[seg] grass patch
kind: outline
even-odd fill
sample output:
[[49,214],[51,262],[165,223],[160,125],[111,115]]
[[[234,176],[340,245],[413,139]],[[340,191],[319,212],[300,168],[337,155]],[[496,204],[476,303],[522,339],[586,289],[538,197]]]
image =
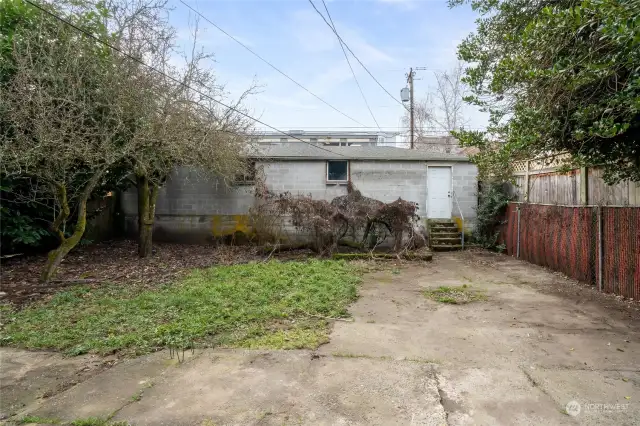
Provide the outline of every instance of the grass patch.
[[328,332],[328,323],[325,321],[312,320],[290,325],[289,328],[276,330],[260,330],[234,344],[228,345],[231,347],[238,347],[250,349],[262,349],[266,348],[275,349],[294,349],[315,348],[329,341]]
[[347,307],[357,296],[356,286],[362,273],[344,261],[312,260],[305,262],[284,262],[253,263],[196,270],[180,282],[152,290],[133,287],[111,285],[95,289],[80,286],[58,293],[48,301],[36,303],[18,311],[3,311],[1,321],[4,325],[0,331],[0,344],[29,348],[61,350],[73,355],[89,352],[105,354],[120,351],[140,354],[164,347],[188,348],[196,343],[208,346],[224,345],[257,348],[314,348],[327,340],[328,324],[323,318],[347,316]]
[[471,286],[465,285],[452,287],[446,286],[442,286],[435,289],[427,289],[423,291],[424,295],[428,298],[441,303],[452,304],[464,304],[476,301],[482,301],[486,300],[486,295],[479,290],[472,289]]
[[81,419],[77,419],[70,422],[65,422],[59,419],[28,415],[23,417],[16,422],[20,425],[27,424],[57,425],[70,426],[129,426],[129,423],[125,421],[112,422],[108,419],[96,417],[92,417]]

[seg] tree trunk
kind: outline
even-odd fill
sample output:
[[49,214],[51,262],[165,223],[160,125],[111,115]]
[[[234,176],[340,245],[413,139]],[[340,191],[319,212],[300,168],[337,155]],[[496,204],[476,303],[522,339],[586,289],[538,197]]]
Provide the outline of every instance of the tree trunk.
[[158,193],[158,185],[150,183],[148,177],[139,174],[136,178],[137,182],[138,200],[138,255],[142,258],[149,257],[152,253],[152,238],[156,204]]
[[[48,253],[48,259],[42,274],[41,277],[41,282],[48,282],[54,277],[57,270],[65,256],[75,247],[80,240],[84,231],[86,220],[86,211],[83,223],[77,223],[72,236],[64,240],[59,247],[53,250]],[[77,234],[79,238],[74,238]],[[81,229],[81,232],[77,231]],[[80,217],[78,219],[80,222]]]
[[102,175],[102,170],[93,175],[85,187],[79,199],[77,218],[72,235],[68,238],[65,237],[60,227],[68,217],[70,210],[67,198],[66,187],[61,185],[58,189],[58,201],[60,202],[61,212],[54,222],[52,226],[53,231],[57,233],[61,241],[60,246],[49,252],[47,261],[40,278],[41,282],[47,282],[53,278],[59,266],[64,258],[81,240],[86,228],[86,212],[87,202],[94,188]]

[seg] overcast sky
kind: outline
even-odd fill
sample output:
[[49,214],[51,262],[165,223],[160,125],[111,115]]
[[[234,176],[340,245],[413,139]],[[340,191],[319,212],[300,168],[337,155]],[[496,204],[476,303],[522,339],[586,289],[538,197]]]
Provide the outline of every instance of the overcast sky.
[[[445,0],[325,0],[340,36],[386,89],[398,99],[400,90],[406,83],[405,75],[410,66],[429,68],[416,74],[415,97],[422,97],[434,87],[433,70],[447,70],[456,63],[456,46],[474,27],[475,15],[468,6],[449,10]],[[183,0],[220,27],[240,40],[295,80],[338,109],[373,130],[377,129],[357,87],[335,35],[306,0]],[[216,61],[212,64],[220,81],[226,84],[232,95],[237,95],[255,79],[262,87],[261,92],[248,101],[253,113],[267,123],[282,129],[336,128],[362,125],[345,117],[298,87],[247,51],[207,22],[201,19],[198,25],[201,31],[200,45],[206,52],[215,54]],[[354,70],[375,117],[382,129],[399,129],[403,108],[378,86],[354,58],[350,57]],[[171,21],[183,38],[188,39],[195,15],[177,0],[172,0]],[[470,127],[485,127],[486,116],[469,108]],[[320,11],[325,12],[322,0],[313,0]]]

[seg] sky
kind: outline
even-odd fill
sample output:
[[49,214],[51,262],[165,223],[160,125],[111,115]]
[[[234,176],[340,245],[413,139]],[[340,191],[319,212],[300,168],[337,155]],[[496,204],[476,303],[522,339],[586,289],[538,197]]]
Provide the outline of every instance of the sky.
[[[312,7],[308,0],[183,0],[189,5],[312,92],[343,113],[339,113],[296,85],[176,0],[171,0],[170,19],[182,42],[189,42],[196,18],[199,31],[198,44],[203,51],[214,55],[215,59],[211,64],[220,83],[224,83],[231,99],[238,96],[255,81],[260,86],[259,92],[248,99],[247,104],[253,115],[268,124],[282,130],[313,129],[378,130],[353,77],[336,36]],[[423,98],[435,87],[434,73],[449,69],[457,63],[456,47],[474,29],[476,16],[468,5],[449,10],[446,0],[325,0],[339,35],[394,99],[378,85],[350,54],[349,59],[362,90],[380,127],[385,131],[399,131],[404,108],[398,103],[400,90],[406,86],[406,74],[410,67],[427,68],[416,73],[415,90],[416,99]],[[486,116],[469,106],[464,113],[472,129],[486,126]],[[327,16],[321,0],[313,0],[317,8]]]

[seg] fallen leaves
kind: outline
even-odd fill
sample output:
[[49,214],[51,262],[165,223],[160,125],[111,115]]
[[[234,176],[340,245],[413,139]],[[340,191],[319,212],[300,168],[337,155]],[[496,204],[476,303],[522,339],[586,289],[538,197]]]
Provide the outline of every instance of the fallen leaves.
[[154,253],[151,257],[142,259],[137,256],[137,246],[135,241],[117,240],[75,249],[65,258],[54,280],[46,284],[38,283],[38,277],[47,256],[35,256],[9,259],[2,266],[2,289],[6,294],[2,299],[18,305],[47,296],[69,285],[82,284],[93,286],[105,283],[119,283],[152,287],[171,282],[193,268],[202,268],[214,265],[227,265],[246,262],[261,258],[253,246],[223,246],[154,243]]

